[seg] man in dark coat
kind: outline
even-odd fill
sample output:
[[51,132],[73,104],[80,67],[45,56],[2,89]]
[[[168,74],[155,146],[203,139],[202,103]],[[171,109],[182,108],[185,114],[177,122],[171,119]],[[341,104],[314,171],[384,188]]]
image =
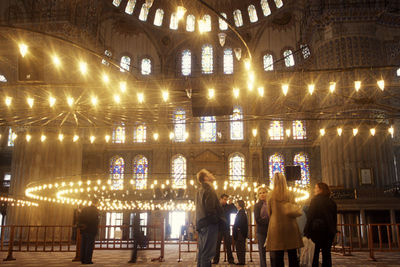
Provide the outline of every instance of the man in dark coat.
[[81,250],[80,255],[82,264],[93,264],[92,259],[93,251],[95,244],[95,238],[97,234],[98,230],[99,218],[99,213],[96,207],[97,203],[97,199],[93,199],[90,206],[83,208],[78,218],[81,235]]
[[141,230],[140,223],[140,213],[135,213],[133,223],[133,246],[132,250],[131,257],[130,261],[127,263],[136,263],[137,259],[137,255],[138,247],[139,246],[143,244],[144,238],[143,234]]
[[247,234],[248,236],[248,223],[247,216],[245,210],[245,204],[243,200],[238,200],[237,205],[239,211],[238,212],[236,216],[233,228],[233,235],[236,245],[236,250],[238,261],[237,265],[245,265],[246,242]]

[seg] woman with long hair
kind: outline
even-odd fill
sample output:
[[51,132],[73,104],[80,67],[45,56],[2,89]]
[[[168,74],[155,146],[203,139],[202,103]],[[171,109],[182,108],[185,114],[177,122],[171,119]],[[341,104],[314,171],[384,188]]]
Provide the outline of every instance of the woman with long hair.
[[254,207],[254,217],[256,222],[257,228],[256,232],[258,243],[260,263],[260,267],[267,267],[266,260],[266,251],[264,245],[265,241],[267,237],[269,220],[267,204],[267,191],[265,187],[259,186],[257,189],[257,195],[258,201]]
[[297,256],[297,249],[303,246],[302,238],[299,229],[296,219],[296,215],[289,214],[288,209],[296,206],[293,193],[288,190],[285,176],[280,173],[275,173],[273,179],[273,189],[267,201],[268,214],[270,219],[269,222],[266,244],[266,250],[270,251],[271,265],[273,267],[284,267],[284,251],[288,251],[289,265],[291,267],[299,267],[299,260]]

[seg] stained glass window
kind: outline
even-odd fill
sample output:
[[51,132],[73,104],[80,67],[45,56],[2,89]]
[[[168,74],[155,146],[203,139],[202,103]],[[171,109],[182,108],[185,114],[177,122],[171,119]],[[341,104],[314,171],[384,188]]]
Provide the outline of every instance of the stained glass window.
[[233,52],[231,48],[228,48],[224,50],[224,56],[223,60],[224,66],[224,74],[233,74]]
[[123,189],[124,177],[124,160],[122,157],[116,156],[111,159],[110,169],[110,173],[111,185],[112,190],[121,190]]
[[177,109],[174,113],[174,119],[173,117],[174,127],[174,140],[177,142],[184,142],[186,139],[186,117],[185,110],[181,109]]
[[163,21],[164,11],[161,9],[157,9],[155,15],[153,24],[156,26],[161,26]]
[[303,153],[299,153],[294,156],[294,165],[302,167],[301,168],[301,184],[306,185],[310,184],[310,177],[309,164],[309,160],[307,155]]
[[195,20],[195,16],[193,15],[188,15],[186,21],[186,31],[190,32],[194,32],[195,30],[195,24],[196,24]]
[[281,8],[283,5],[283,1],[281,0],[274,0],[275,4],[277,8]]
[[304,59],[308,59],[306,58],[310,57],[311,53],[309,48],[307,44],[303,45],[300,45],[300,46],[302,53]]
[[0,74],[0,82],[4,82],[3,83],[7,82],[7,80],[5,76]]
[[251,22],[253,23],[258,21],[258,18],[255,6],[253,5],[249,5],[248,8],[248,10],[250,21]]
[[125,143],[125,129],[124,125],[122,125],[115,128],[114,127],[112,138],[113,143]]
[[145,59],[142,59],[141,64],[141,74],[144,75],[150,75],[151,73],[151,60],[147,58],[143,58]]
[[231,140],[243,140],[243,115],[241,107],[237,106],[233,108],[233,115],[230,116],[230,134]]
[[202,48],[202,73],[205,74],[212,74],[213,72],[213,49],[212,45],[204,45]]
[[184,188],[186,185],[186,158],[181,155],[175,155],[172,160],[171,172],[172,174],[173,186],[176,188]]
[[14,133],[10,127],[9,130],[8,137],[7,146],[11,147],[14,146],[14,141],[13,139],[15,138],[13,138],[15,134]]
[[[129,0],[126,6],[125,11],[127,14],[131,15],[133,13],[136,2],[136,0]],[[118,1],[122,2],[120,0]]]
[[273,71],[273,56],[271,54],[267,54],[263,56],[264,70],[267,71]]
[[139,143],[145,143],[146,141],[146,125],[143,124],[135,126],[134,131],[134,142]]
[[284,159],[282,155],[277,153],[275,153],[269,157],[269,171],[270,183],[273,183],[273,176],[276,172],[283,173],[284,173]]
[[186,76],[191,75],[191,65],[192,61],[191,56],[191,51],[189,50],[184,50],[182,53],[182,75]]
[[205,21],[204,28],[204,32],[210,32],[212,28],[211,23],[211,16],[209,15],[204,15],[203,17],[204,23]]
[[133,167],[133,178],[135,182],[135,185],[136,189],[146,189],[147,185],[148,169],[148,162],[147,158],[142,155],[138,155],[134,158]]
[[271,15],[271,11],[267,0],[261,0],[261,7],[263,11],[264,16],[268,16]]
[[272,121],[270,125],[270,128],[268,132],[269,135],[271,140],[283,140],[284,136],[284,134],[283,121]]
[[290,67],[295,65],[294,58],[292,51],[293,50],[286,50],[285,52],[284,50],[283,57],[284,55],[285,65],[286,67]]
[[201,117],[200,120],[200,141],[203,142],[215,142],[216,140],[217,133],[216,132],[216,117],[214,116],[209,116],[207,117]]
[[299,120],[295,120],[294,122],[293,120],[293,139],[297,140],[301,140],[306,139],[306,129],[304,121]]
[[178,28],[178,18],[176,13],[172,13],[171,15],[170,24],[170,29],[177,30]]
[[[226,30],[228,29],[228,25],[223,19],[219,18],[219,26],[220,30]],[[220,15],[226,19],[227,18],[227,14],[225,13],[220,13]]]
[[122,0],[113,0],[113,5],[117,7],[119,7],[120,4]]
[[149,8],[147,4],[145,2],[142,6],[139,16],[139,20],[144,21],[146,21],[149,13]]
[[240,185],[244,182],[245,178],[245,163],[244,156],[238,153],[235,153],[229,157],[229,181],[235,185]]
[[120,66],[120,70],[121,72],[128,71],[130,70],[130,66],[131,60],[129,56],[123,56],[121,57]]
[[243,20],[242,16],[241,11],[237,9],[238,10],[236,10],[233,12],[234,18],[235,23],[236,27],[241,27],[243,24]]

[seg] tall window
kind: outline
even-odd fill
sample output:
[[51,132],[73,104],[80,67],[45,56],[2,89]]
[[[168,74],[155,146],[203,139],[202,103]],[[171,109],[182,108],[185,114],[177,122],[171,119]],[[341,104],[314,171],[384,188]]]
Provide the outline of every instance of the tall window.
[[188,15],[186,19],[186,31],[190,32],[194,32],[195,30],[195,16],[193,15]]
[[273,183],[273,176],[276,172],[283,173],[284,173],[284,159],[282,155],[277,153],[275,153],[269,157],[269,171],[270,183]]
[[210,116],[208,117],[201,117],[200,120],[200,141],[203,142],[215,142],[216,140],[217,133],[216,132],[216,117],[214,116]]
[[311,53],[309,48],[307,44],[303,44],[305,45],[300,45],[300,46],[302,53],[304,59],[308,59],[306,58],[310,57]]
[[113,129],[113,133],[112,138],[113,143],[125,143],[125,129],[124,124]]
[[149,7],[145,2],[142,6],[139,16],[139,20],[144,21],[146,21],[149,13]]
[[181,155],[175,155],[172,159],[171,173],[172,173],[173,184],[175,188],[184,188],[186,185],[186,172],[187,174],[186,167],[186,158]]
[[[228,25],[223,19],[219,18],[219,26],[220,30],[226,30],[228,29]],[[227,19],[227,14],[225,13],[220,13],[220,15],[226,19]]]
[[270,125],[270,128],[268,132],[269,135],[271,140],[283,140],[284,136],[284,134],[283,121],[272,121]]
[[304,153],[299,153],[294,156],[294,165],[302,167],[301,168],[301,184],[306,185],[310,184],[310,180],[309,161],[308,156]]
[[293,50],[286,50],[286,52],[285,50],[283,54],[285,61],[285,66],[287,67],[291,67],[295,65],[294,58],[292,51]]
[[277,8],[281,8],[283,5],[283,1],[281,0],[274,0],[275,4]]
[[234,11],[233,14],[236,27],[241,27],[243,24],[243,20],[241,12],[238,8],[237,10]]
[[15,133],[13,132],[11,128],[9,128],[8,138],[7,145],[8,146],[10,147],[14,146]]
[[212,28],[211,23],[211,16],[207,14],[203,16],[203,19],[205,23],[204,26],[204,32],[210,32]]
[[[133,13],[136,2],[136,0],[129,0],[126,6],[125,11],[127,14],[131,15]],[[118,1],[121,2],[121,0]]]
[[238,153],[235,153],[229,157],[229,179],[230,183],[235,183],[233,184],[240,185],[245,179],[245,163],[244,156]]
[[271,11],[267,0],[261,0],[261,7],[263,11],[264,16],[268,16],[271,15]]
[[250,21],[251,22],[253,23],[258,21],[258,18],[255,6],[253,5],[249,5],[248,8],[248,10]]
[[141,155],[137,155],[134,159],[133,166],[133,178],[135,182],[135,185],[136,189],[146,189],[147,185],[148,169],[148,162],[147,158]]
[[123,189],[124,175],[124,160],[122,157],[116,156],[111,159],[110,169],[111,189],[114,190],[121,190]]
[[131,70],[130,69],[131,60],[129,56],[123,56],[121,57],[120,66],[120,71],[122,72]]
[[398,68],[396,72],[397,77],[400,77],[400,68]]
[[170,29],[177,30],[178,28],[178,18],[176,13],[172,13],[171,15],[170,22]]
[[297,140],[301,140],[306,139],[306,130],[304,121],[298,120],[294,121],[293,122],[293,139]]
[[237,106],[235,106],[233,111],[233,115],[230,116],[230,134],[231,140],[243,140],[243,116],[241,107]]
[[174,127],[174,137],[176,142],[184,142],[186,139],[186,119],[186,115],[184,110],[182,109],[177,109],[174,113],[174,119],[173,117]]
[[224,57],[223,61],[224,65],[224,74],[233,74],[233,52],[231,48],[228,48],[224,50]]
[[[148,216],[147,212],[143,212],[139,213],[139,219],[140,231],[142,231],[145,236],[147,236],[147,232]],[[129,238],[132,239],[134,238],[133,233],[134,235],[134,230],[131,226],[129,229]],[[135,213],[131,213],[130,216],[130,225],[134,225],[134,216],[136,216]]]
[[263,56],[264,70],[267,71],[273,71],[273,56],[271,54],[267,54]]
[[155,15],[153,24],[156,26],[161,26],[163,21],[164,11],[161,9],[157,9]]
[[122,0],[113,0],[113,5],[117,7],[119,7],[120,4]]
[[[5,188],[9,188],[11,183],[11,173],[5,173],[3,179],[3,187]],[[1,220],[0,223],[1,225]]]
[[205,74],[212,74],[213,72],[213,49],[212,45],[204,45],[202,48],[202,73]]
[[137,143],[145,143],[146,141],[146,125],[144,124],[139,124],[141,125],[136,125],[134,129],[134,142]]
[[144,75],[150,75],[151,73],[151,60],[149,58],[145,58],[141,60],[141,74]]
[[192,61],[191,56],[191,51],[189,50],[184,50],[182,53],[182,75],[187,76],[191,75],[191,65]]
[[114,226],[112,227],[106,227],[106,239],[121,239],[122,237],[122,228],[117,226],[122,226],[123,222],[123,213],[121,212],[107,212],[106,215],[106,225],[109,226]]

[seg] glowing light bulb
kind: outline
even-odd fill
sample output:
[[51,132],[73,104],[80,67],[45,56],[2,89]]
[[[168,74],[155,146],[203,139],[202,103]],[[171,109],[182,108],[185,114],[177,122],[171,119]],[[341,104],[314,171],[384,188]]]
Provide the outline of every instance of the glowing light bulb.
[[250,72],[249,75],[249,81],[253,83],[254,83],[255,79],[255,75],[254,72]]
[[320,129],[320,132],[321,136],[324,136],[326,132],[325,133],[325,129]]
[[50,96],[49,99],[49,103],[50,107],[53,107],[56,101],[56,99],[54,97]]
[[215,90],[213,89],[208,89],[208,99],[213,99],[215,96]]
[[87,63],[82,61],[82,62],[79,63],[79,68],[81,72],[83,75],[87,74],[88,70]]
[[95,136],[91,135],[93,136],[90,136],[90,141],[92,144],[95,140]]
[[236,99],[239,97],[240,91],[238,88],[233,88],[233,94]]
[[332,94],[335,90],[336,86],[336,82],[330,82],[329,86],[329,90]]
[[74,104],[74,98],[72,97],[67,97],[67,102],[70,107]]
[[171,141],[174,137],[174,134],[175,133],[171,132],[169,134],[169,138]]
[[10,107],[8,106],[10,106],[12,102],[12,98],[7,96],[5,99],[5,102],[6,106]]
[[162,97],[165,103],[166,102],[167,102],[169,98],[169,92],[167,91],[162,91]]
[[32,108],[34,103],[34,99],[29,97],[27,98],[27,102],[30,108]]
[[337,132],[340,137],[342,134],[342,130],[343,132],[342,128],[337,128]]
[[381,80],[377,81],[377,84],[379,88],[383,91],[385,86],[385,84],[384,80]]
[[40,138],[41,142],[44,142],[45,141],[47,137],[46,136],[42,134],[41,136],[41,140]]
[[158,133],[154,133],[153,136],[154,140],[156,140],[157,141],[159,137],[159,134]]
[[291,133],[291,130],[290,129],[286,129],[286,133],[287,137],[290,137]]
[[258,93],[260,97],[263,97],[264,95],[264,87],[258,87]]
[[58,56],[57,55],[53,55],[52,60],[54,65],[57,67],[61,66],[61,62]]
[[251,68],[251,60],[248,58],[244,60],[245,68],[246,70],[250,70]]
[[315,85],[313,84],[309,84],[308,86],[308,90],[310,94],[311,95],[312,95],[315,89]]
[[353,136],[356,136],[358,133],[358,129],[357,128],[353,128]]
[[20,43],[19,46],[19,50],[22,57],[25,57],[26,53],[27,55],[28,50],[28,46],[26,44],[22,43]]
[[189,138],[189,133],[187,132],[185,132],[184,137],[185,140]]
[[358,92],[361,87],[361,81],[355,81],[354,84],[355,90]]
[[106,135],[105,137],[105,141],[108,143],[110,139],[110,135]]
[[391,135],[393,139],[394,133],[394,129],[392,125],[388,130],[388,131]]
[[247,83],[248,90],[251,91],[253,90],[254,86],[253,82],[249,81]]
[[178,6],[177,9],[176,15],[178,20],[181,20],[185,14],[187,10],[186,8],[182,6]]
[[371,128],[370,130],[370,134],[373,136],[375,136],[376,131],[375,128]]
[[96,106],[98,102],[98,100],[96,96],[92,96],[91,98],[91,102],[93,106]]
[[138,93],[137,95],[138,101],[139,103],[143,103],[144,101],[144,94],[142,93]]
[[79,136],[78,135],[74,135],[73,138],[73,142],[75,142],[79,140]]
[[254,128],[253,127],[252,132],[253,137],[256,137],[258,132],[256,128]]
[[119,104],[121,100],[119,95],[117,94],[115,94],[114,97],[114,101],[118,104]]
[[26,135],[26,140],[28,143],[31,139],[31,135],[27,134]]
[[282,91],[285,96],[286,96],[288,92],[289,86],[288,84],[283,84],[282,87]]
[[110,79],[108,75],[107,74],[103,74],[102,78],[104,83],[107,83],[105,84],[109,83]]
[[120,85],[120,89],[122,93],[126,92],[127,88],[127,83],[123,81],[122,81],[118,84]]
[[63,134],[59,134],[58,137],[59,141],[63,141],[64,137],[64,135]]

